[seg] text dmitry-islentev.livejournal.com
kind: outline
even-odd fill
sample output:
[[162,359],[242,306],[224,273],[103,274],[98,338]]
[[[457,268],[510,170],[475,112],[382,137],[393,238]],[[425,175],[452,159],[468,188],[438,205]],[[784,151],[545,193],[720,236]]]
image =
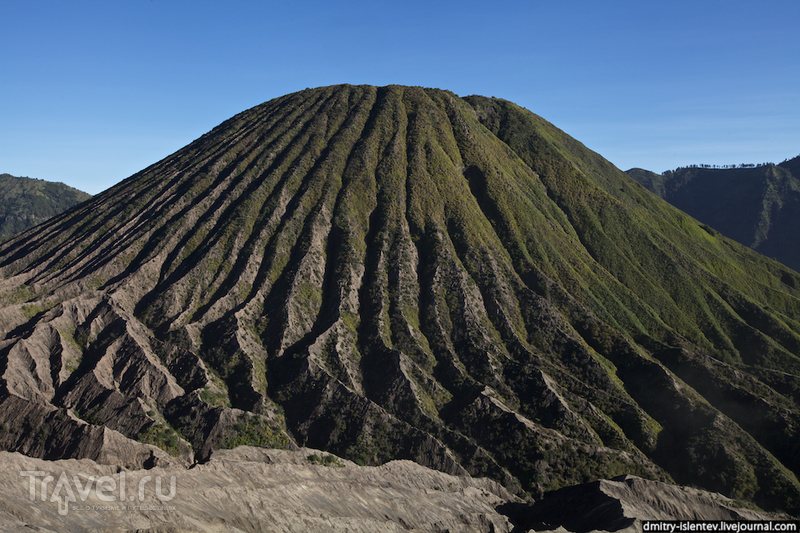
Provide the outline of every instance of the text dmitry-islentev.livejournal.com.
[[740,520],[642,520],[642,527],[644,532],[666,532],[670,533],[681,532],[788,532],[797,532],[800,528],[800,521],[794,520],[772,520],[762,521]]

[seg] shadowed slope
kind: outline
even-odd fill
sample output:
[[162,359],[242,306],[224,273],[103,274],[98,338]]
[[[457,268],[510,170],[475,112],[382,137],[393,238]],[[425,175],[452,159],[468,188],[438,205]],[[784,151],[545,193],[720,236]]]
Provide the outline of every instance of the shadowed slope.
[[639,169],[630,169],[627,173],[659,196],[725,235],[767,256],[777,259],[796,271],[800,270],[800,247],[798,243],[797,229],[800,224],[800,156],[777,165],[767,164],[752,167],[719,169],[715,168],[687,167],[666,172],[662,175]]
[[72,427],[101,425],[183,456],[244,443],[268,446],[307,445],[328,450],[367,465],[404,457],[446,471],[490,475],[513,489],[535,492],[625,473],[689,483],[794,512],[800,509],[796,436],[800,339],[800,276],[728,240],[706,233],[696,222],[643,189],[603,159],[536,116],[508,102],[417,88],[338,86],[304,91],[262,104],[235,117],[178,152],[75,209],[0,247],[2,309],[3,447],[48,456],[68,429],[35,441],[12,432],[27,422],[8,406],[35,405]]

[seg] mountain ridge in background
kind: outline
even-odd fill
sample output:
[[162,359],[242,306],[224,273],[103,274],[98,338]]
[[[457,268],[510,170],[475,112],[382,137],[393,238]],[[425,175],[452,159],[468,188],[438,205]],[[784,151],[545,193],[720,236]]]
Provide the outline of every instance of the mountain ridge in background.
[[5,240],[18,233],[45,221],[49,218],[90,198],[89,194],[73,188],[62,183],[51,182],[24,177],[16,177],[5,173],[0,175],[0,241]]
[[507,101],[419,87],[341,86],[310,89],[278,98],[240,113],[184,148],[86,202],[0,245],[0,376],[0,447],[44,459],[82,458],[134,468],[188,464],[207,460],[215,449],[247,445],[293,449],[304,446],[325,450],[365,466],[403,458],[448,473],[492,477],[514,494],[538,497],[547,491],[622,474],[704,488],[772,510],[800,513],[798,428],[800,424],[800,274],[712,231],[646,190],[599,155],[534,114]]
[[712,168],[706,165],[685,167],[659,174],[641,169],[631,169],[625,172],[653,192],[687,213],[721,233],[769,257],[775,258],[795,270],[800,272],[800,238],[797,233],[800,226],[800,156],[777,164],[749,165],[727,168]]

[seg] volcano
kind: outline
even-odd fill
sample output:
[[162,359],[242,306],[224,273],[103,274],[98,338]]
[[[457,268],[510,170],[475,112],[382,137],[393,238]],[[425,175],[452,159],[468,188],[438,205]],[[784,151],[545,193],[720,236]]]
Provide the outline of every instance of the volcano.
[[293,449],[305,446],[334,453],[363,466],[404,458],[447,473],[492,477],[513,493],[538,497],[546,491],[623,474],[699,487],[775,510],[800,514],[800,274],[714,232],[646,190],[603,158],[541,118],[509,101],[414,87],[335,86],[307,90],[271,100],[235,116],[172,155],[76,207],[0,245],[0,448],[44,459],[87,458],[132,468],[207,460],[213,450],[241,445]]

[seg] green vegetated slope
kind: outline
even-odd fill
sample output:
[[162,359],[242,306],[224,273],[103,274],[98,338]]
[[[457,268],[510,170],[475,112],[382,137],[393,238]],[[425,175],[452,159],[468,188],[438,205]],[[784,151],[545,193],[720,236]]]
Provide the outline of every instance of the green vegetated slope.
[[[599,156],[537,116],[507,101],[412,87],[335,86],[292,93],[239,114],[185,148],[83,204],[0,247],[0,296],[5,300],[3,362],[0,445],[34,455],[58,457],[54,433],[69,434],[68,413],[180,454],[189,446],[201,459],[211,448],[246,443],[274,446],[306,445],[334,452],[365,465],[403,457],[446,471],[492,476],[515,490],[536,494],[567,485],[626,473],[698,486],[775,509],[800,513],[798,426],[800,390],[800,274],[710,230],[648,191]],[[19,435],[27,422],[9,411],[36,404],[48,412],[48,432],[35,441]]]
[[773,164],[736,168],[685,167],[659,174],[639,169],[632,169],[626,172],[646,187],[677,207],[729,237],[783,263],[800,272],[800,237],[797,232],[800,227],[800,156],[777,165]]
[[12,236],[72,207],[88,199],[92,196],[64,184],[22,177],[17,177],[6,174],[0,174],[0,241],[7,239]]

